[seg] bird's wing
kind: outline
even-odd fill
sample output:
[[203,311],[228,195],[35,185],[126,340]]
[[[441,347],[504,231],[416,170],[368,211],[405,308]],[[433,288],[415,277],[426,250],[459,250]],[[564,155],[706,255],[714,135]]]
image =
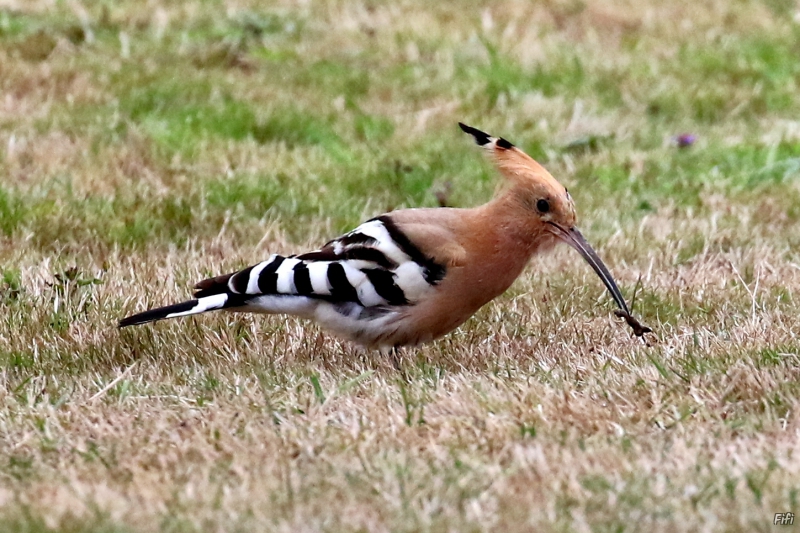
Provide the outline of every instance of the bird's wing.
[[[192,300],[135,314],[120,321],[120,327],[221,309],[270,313],[285,313],[311,317],[321,309],[333,309],[335,313],[324,320],[330,328],[343,330],[349,328],[354,335],[364,329],[356,322],[385,316],[393,310],[414,305],[431,295],[450,267],[456,265],[459,257],[458,248],[443,228],[437,229],[437,223],[424,223],[418,214],[402,215],[412,209],[378,217],[362,224],[352,231],[329,242],[318,250],[295,256],[272,255],[267,260],[239,271],[203,280],[195,285],[195,294]],[[418,210],[435,212],[431,219],[437,219],[438,210]],[[342,320],[351,321],[342,326]]]
[[273,255],[267,260],[237,272],[204,280],[195,286],[195,299],[225,293],[247,306],[247,300],[266,295],[295,295],[337,303],[352,302],[365,307],[403,306],[415,303],[442,279],[456,254],[432,243],[436,238],[436,230],[421,223],[398,224],[391,215],[383,215],[362,224],[350,232],[325,244],[321,249],[296,256]]

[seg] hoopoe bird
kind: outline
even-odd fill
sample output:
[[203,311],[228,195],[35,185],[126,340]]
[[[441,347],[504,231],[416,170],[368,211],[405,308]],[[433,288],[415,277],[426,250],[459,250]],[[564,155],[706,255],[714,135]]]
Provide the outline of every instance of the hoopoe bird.
[[537,162],[504,138],[495,138],[475,128],[459,123],[461,129],[487,150],[506,182],[489,202],[475,208],[417,208],[397,210],[372,219],[314,251],[298,255],[271,255],[267,260],[244,269],[198,282],[192,300],[135,314],[118,322],[121,327],[218,310],[293,315],[314,320],[326,329],[368,348],[390,349],[433,341],[458,327],[483,306],[507,290],[520,274],[533,256],[549,250],[558,242],[565,242],[575,248],[598,275],[621,310],[618,315],[635,322],[610,272],[575,226],[576,212],[570,193]]

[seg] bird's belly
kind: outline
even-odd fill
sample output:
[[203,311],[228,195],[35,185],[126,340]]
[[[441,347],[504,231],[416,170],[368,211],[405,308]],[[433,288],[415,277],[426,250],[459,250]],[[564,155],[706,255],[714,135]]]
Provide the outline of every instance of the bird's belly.
[[333,333],[357,343],[369,347],[393,346],[397,343],[390,342],[395,335],[398,327],[398,320],[401,316],[398,306],[372,307],[365,307],[352,302],[339,303],[319,302],[316,307],[313,317],[320,326]]

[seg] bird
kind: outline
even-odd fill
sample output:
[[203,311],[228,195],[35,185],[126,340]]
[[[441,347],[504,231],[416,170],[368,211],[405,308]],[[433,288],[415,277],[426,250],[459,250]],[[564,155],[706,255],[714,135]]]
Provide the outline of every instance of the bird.
[[576,226],[576,210],[570,193],[539,163],[510,142],[459,122],[459,127],[487,152],[504,181],[489,202],[472,208],[439,207],[398,209],[371,219],[313,251],[296,255],[274,254],[259,263],[237,271],[203,280],[195,285],[193,299],[135,314],[119,321],[119,328],[219,310],[292,315],[316,321],[322,328],[370,349],[390,350],[427,343],[451,332],[512,285],[532,258],[563,242],[573,247],[595,271],[620,309],[617,316],[631,317],[628,307],[610,272]]

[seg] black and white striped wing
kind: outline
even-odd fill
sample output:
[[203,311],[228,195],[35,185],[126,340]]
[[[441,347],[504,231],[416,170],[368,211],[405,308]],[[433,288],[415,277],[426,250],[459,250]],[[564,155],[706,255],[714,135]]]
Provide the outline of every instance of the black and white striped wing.
[[[120,320],[120,327],[223,309],[271,313],[284,313],[314,317],[323,303],[333,304],[335,313],[358,320],[383,316],[394,307],[412,305],[421,299],[444,277],[445,268],[424,255],[402,232],[387,214],[366,222],[340,238],[331,241],[319,250],[296,256],[273,255],[267,260],[237,272],[204,280],[196,285],[193,300],[146,311]],[[335,320],[328,325],[336,326]]]
[[198,284],[195,297],[200,298],[226,291],[243,304],[250,298],[268,295],[301,296],[333,302],[352,302],[364,307],[412,305],[444,277],[444,268],[428,258],[406,238],[388,216],[382,216],[364,223],[345,235],[329,242],[319,250],[296,256],[273,255],[265,261],[231,275],[212,279]]

